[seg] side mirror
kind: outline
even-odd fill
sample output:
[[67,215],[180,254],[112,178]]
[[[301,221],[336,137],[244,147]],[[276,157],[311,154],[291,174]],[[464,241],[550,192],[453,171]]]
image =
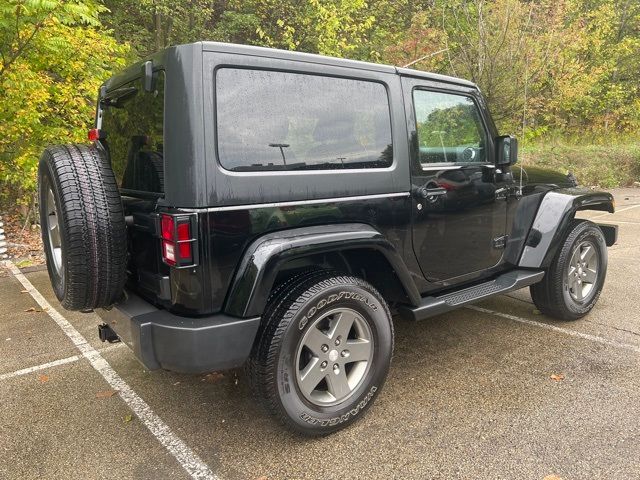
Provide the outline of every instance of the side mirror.
[[496,147],[496,165],[501,166],[506,166],[515,164],[517,162],[518,152],[518,144],[517,139],[513,136],[508,135],[497,137],[495,145]]
[[142,64],[143,84],[144,91],[149,93],[153,92],[154,88],[154,82],[153,65],[151,61],[147,61]]

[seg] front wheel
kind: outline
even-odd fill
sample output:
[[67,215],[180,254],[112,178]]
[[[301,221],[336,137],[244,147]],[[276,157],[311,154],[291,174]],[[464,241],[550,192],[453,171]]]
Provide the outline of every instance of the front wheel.
[[284,425],[297,432],[310,436],[325,435],[343,428],[359,418],[372,403],[382,387],[388,371],[393,349],[393,330],[391,318],[386,302],[372,286],[358,278],[322,272],[306,273],[278,290],[271,297],[263,318],[264,323],[249,363],[249,373],[254,393]]
[[587,315],[595,305],[600,295],[605,280],[607,267],[607,250],[605,238],[599,227],[590,221],[580,220],[574,220],[569,229],[569,233],[542,281],[530,287],[532,298],[537,308],[543,313],[557,319],[564,320],[575,320]]

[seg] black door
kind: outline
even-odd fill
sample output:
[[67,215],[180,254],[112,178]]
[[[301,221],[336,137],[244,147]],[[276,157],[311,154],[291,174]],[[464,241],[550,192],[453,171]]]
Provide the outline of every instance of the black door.
[[495,169],[493,150],[493,133],[488,128],[478,104],[478,99],[472,92],[436,89],[417,80],[404,78],[403,87],[407,104],[410,138],[412,148],[413,242],[414,250],[424,275],[430,281],[451,284],[489,273],[502,259],[507,207],[505,185],[497,179],[503,177]]

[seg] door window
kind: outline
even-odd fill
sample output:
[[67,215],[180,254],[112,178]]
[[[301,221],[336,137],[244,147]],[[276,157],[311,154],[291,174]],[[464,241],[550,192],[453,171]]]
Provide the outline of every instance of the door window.
[[477,105],[469,96],[415,89],[413,95],[416,123],[418,150],[418,158],[422,167],[427,167],[432,163],[450,165],[486,162],[486,135]]

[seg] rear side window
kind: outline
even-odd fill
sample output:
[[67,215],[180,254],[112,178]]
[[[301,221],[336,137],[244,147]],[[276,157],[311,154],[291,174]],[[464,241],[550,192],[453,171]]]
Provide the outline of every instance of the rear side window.
[[107,150],[119,187],[124,191],[160,194],[164,192],[163,125],[164,85],[164,72],[160,71],[155,74],[154,89],[151,93],[142,89],[142,80],[136,80],[108,93],[106,98],[101,101],[103,112],[101,131],[107,136],[103,143]]
[[222,68],[217,71],[216,80],[217,127],[219,160],[224,168],[235,171],[300,170],[329,169],[379,168],[389,167],[393,160],[389,102],[386,89],[381,83],[332,77],[283,72],[244,69]]

